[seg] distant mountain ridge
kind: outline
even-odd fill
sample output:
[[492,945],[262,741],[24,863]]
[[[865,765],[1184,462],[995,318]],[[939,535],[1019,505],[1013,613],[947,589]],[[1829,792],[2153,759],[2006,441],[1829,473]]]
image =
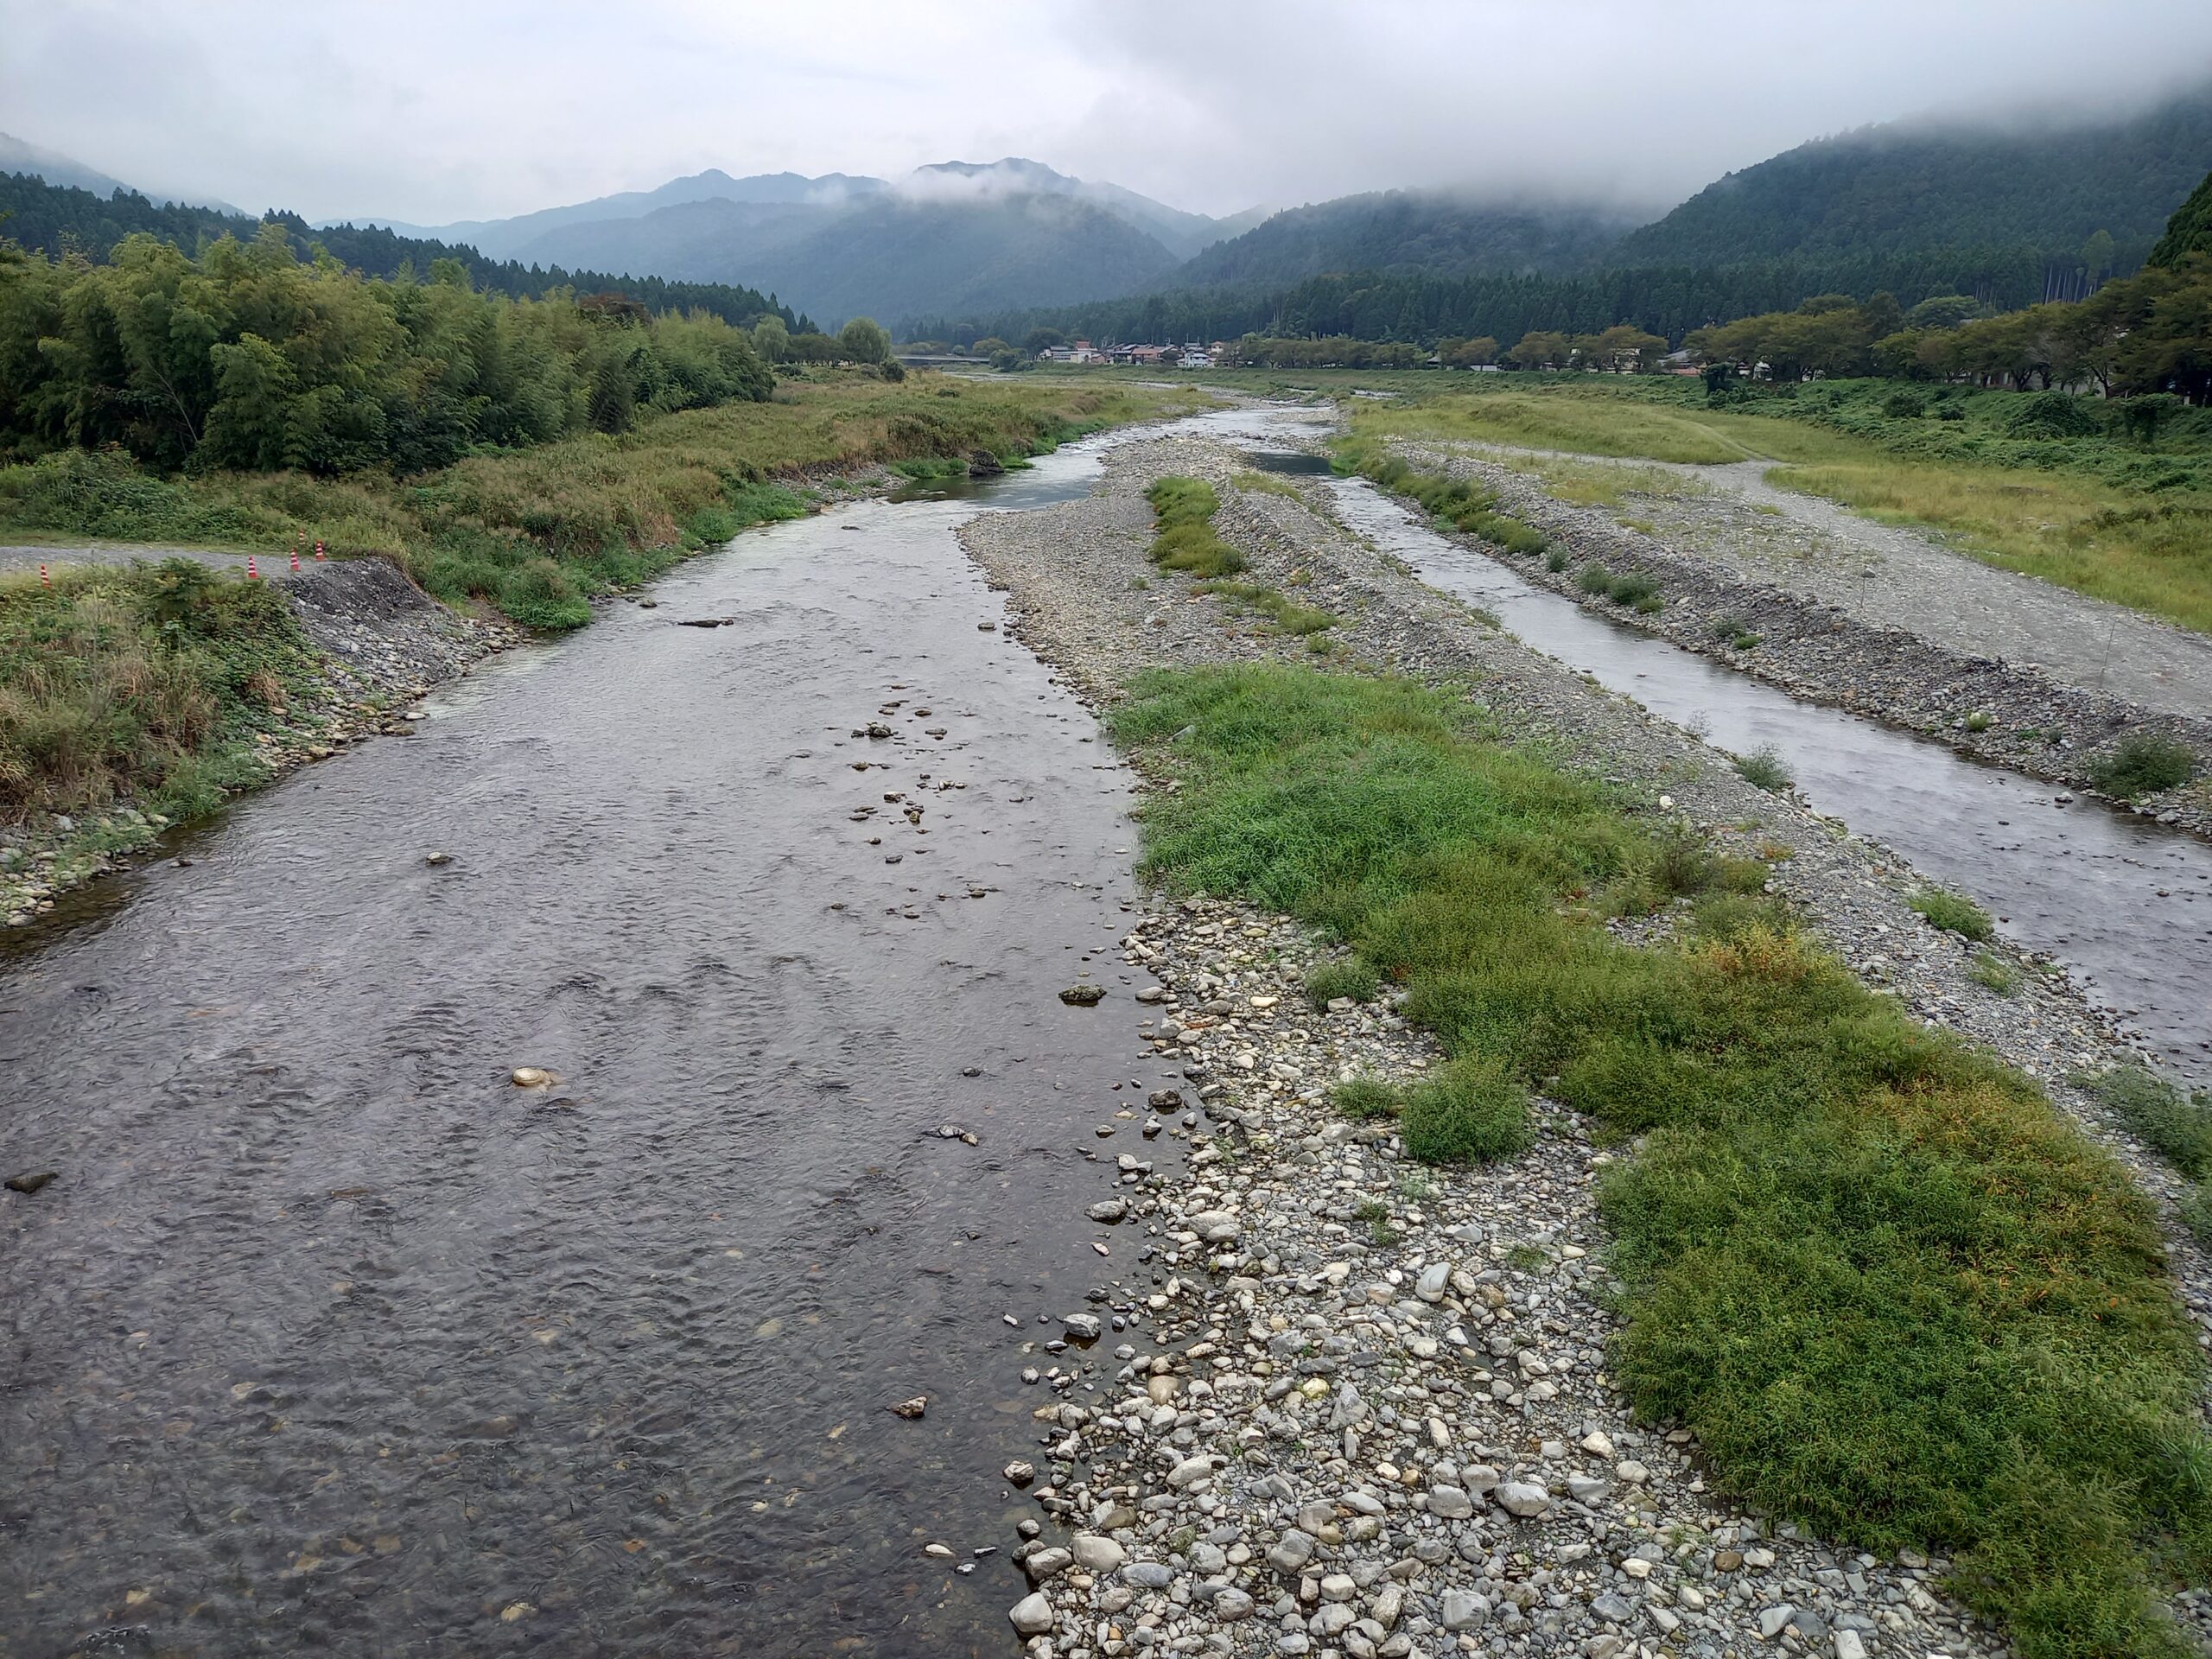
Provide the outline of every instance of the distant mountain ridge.
[[656,274],[671,279],[736,283],[788,294],[832,324],[855,314],[897,321],[924,313],[1066,303],[1129,291],[1160,277],[1221,235],[1222,221],[1177,209],[1115,184],[1080,180],[1023,157],[988,162],[948,162],[918,168],[896,181],[862,175],[772,174],[737,179],[714,170],[659,187],[504,220],[436,227],[425,232],[447,239],[468,238],[489,253],[531,262]]
[[[32,144],[4,133],[0,133],[0,174],[29,175],[54,185],[84,189],[103,196],[111,195],[115,190],[132,188],[75,159]],[[141,191],[153,200],[236,213],[238,210],[215,197],[148,189]]]
[[2168,216],[2212,164],[2212,84],[2129,115],[2091,124],[2014,132],[1930,121],[1892,123],[1805,143],[1714,181],[1662,218],[1624,238],[1609,261],[1619,264],[1706,265],[1777,258],[1819,258],[1971,247],[2031,247],[2049,257],[2071,258],[2100,229],[2112,236],[2117,268],[2133,268],[2159,236]]
[[1243,234],[1203,250],[1173,274],[1174,285],[1199,287],[1240,283],[1287,287],[1332,270],[1419,269],[1445,274],[1564,270],[1586,267],[1601,257],[1638,219],[1623,210],[1567,205],[1472,201],[1444,191],[1390,191],[1355,195],[1279,212]]

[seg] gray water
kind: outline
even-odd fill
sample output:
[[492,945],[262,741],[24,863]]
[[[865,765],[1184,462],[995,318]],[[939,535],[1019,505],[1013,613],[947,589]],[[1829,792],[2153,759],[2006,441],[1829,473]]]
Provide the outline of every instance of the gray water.
[[[2024,774],[1969,761],[1936,742],[1856,715],[1806,702],[1668,641],[1609,620],[1522,578],[1504,562],[1447,538],[1362,478],[1327,483],[1342,522],[1404,562],[1427,583],[1490,611],[1517,638],[1738,755],[1773,747],[1812,806],[1891,847],[1931,880],[1973,897],[1994,915],[2005,937],[2056,958],[2092,1001],[2118,1015],[2164,1059],[2193,1077],[2212,1076],[2212,845],[2089,800],[2058,804],[2059,789]],[[1303,454],[1286,463],[1305,472],[1326,468]]]
[[[1047,458],[967,502],[861,505],[746,534],[572,639],[498,660],[433,702],[419,736],[363,746],[248,800],[175,852],[63,908],[0,969],[0,1172],[59,1171],[37,1197],[0,1196],[0,1653],[950,1654],[1006,1650],[1019,1498],[996,1471],[1035,1441],[1020,1369],[1106,1273],[1080,1217],[1113,1181],[1092,1128],[1164,1076],[1131,1074],[1126,1013],[1065,1007],[1056,994],[1085,973],[1115,985],[1132,842],[1127,779],[1083,709],[1023,647],[977,626],[1002,613],[954,537],[977,506],[1031,506],[1084,493],[1097,473],[1096,445]],[[922,1549],[998,1547],[966,1577]],[[556,1072],[551,1088],[513,1087],[516,1065]],[[904,1421],[886,1408],[918,1393],[927,1416]]]

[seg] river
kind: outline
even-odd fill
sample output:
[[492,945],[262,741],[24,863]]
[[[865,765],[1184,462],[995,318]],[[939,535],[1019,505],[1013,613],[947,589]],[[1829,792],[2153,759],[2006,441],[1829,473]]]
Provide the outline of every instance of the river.
[[[1131,1073],[1127,1014],[1061,1003],[1081,975],[1120,983],[1130,783],[1082,705],[994,624],[1002,613],[955,538],[976,500],[870,502],[746,534],[572,638],[497,660],[432,702],[417,736],[365,745],[248,800],[158,861],[80,896],[17,946],[0,988],[0,1165],[60,1172],[43,1193],[1,1204],[0,1655],[1002,1653],[1020,1499],[997,1470],[1035,1439],[1020,1370],[1104,1271],[1081,1214],[1110,1186],[1093,1128],[1163,1077]],[[1101,464],[1094,441],[982,489],[989,507],[1033,506],[1087,491]],[[526,1065],[558,1076],[537,1090],[508,1080]],[[921,1394],[918,1421],[887,1408]]]

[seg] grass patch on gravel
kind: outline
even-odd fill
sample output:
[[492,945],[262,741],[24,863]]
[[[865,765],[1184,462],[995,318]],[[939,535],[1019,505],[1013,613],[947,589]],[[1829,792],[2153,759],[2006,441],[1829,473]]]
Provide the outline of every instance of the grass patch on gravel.
[[1994,926],[1988,914],[1967,897],[1929,885],[1914,893],[1908,901],[1911,908],[1939,929],[1954,933],[1975,943],[1985,943],[1993,936]]
[[1385,490],[1412,497],[1433,518],[1452,529],[1472,535],[1507,551],[1529,556],[1541,556],[1548,550],[1548,541],[1539,530],[1497,511],[1496,493],[1472,481],[1414,468],[1378,445],[1353,439],[1338,444],[1338,465],[1370,479]]
[[1504,1096],[1537,1085],[1641,1150],[1608,1172],[1599,1194],[1624,1293],[1612,1365],[1643,1414],[1694,1428],[1728,1492],[1840,1542],[1955,1550],[1955,1589],[1981,1613],[2005,1621],[2024,1659],[2186,1650],[2155,1603],[2158,1591],[2212,1566],[2212,1459],[2196,1418],[2200,1358],[2167,1280],[2150,1206],[2119,1165],[2061,1116],[2029,1078],[1917,1022],[1792,930],[1778,909],[1732,896],[1700,899],[1705,920],[1669,944],[1630,946],[1599,925],[1610,892],[1694,881],[1700,862],[1630,817],[1603,787],[1490,740],[1464,702],[1404,681],[1265,665],[1147,673],[1111,718],[1116,737],[1152,775],[1180,780],[1145,805],[1145,868],[1176,888],[1236,895],[1332,929],[1407,991],[1407,1014],[1436,1033],[1472,1107],[1458,1116],[1407,1094],[1355,1096],[1436,1156],[1479,1155],[1506,1143]]
[[1220,503],[1211,484],[1193,477],[1167,476],[1156,480],[1146,493],[1155,514],[1156,533],[1148,555],[1162,569],[1181,571],[1213,582],[1232,575],[1246,568],[1243,556],[1216,534],[1211,521]]

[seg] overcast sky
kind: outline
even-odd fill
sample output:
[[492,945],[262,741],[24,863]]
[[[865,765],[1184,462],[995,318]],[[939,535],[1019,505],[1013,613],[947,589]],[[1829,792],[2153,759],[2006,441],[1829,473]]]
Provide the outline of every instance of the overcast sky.
[[1653,207],[1809,137],[1936,109],[1970,109],[2044,124],[2082,112],[2089,99],[2212,78],[2212,3],[2202,0],[1021,0],[759,5],[708,0],[0,0],[0,129],[147,188],[200,192],[251,210],[289,207],[314,218],[374,214],[423,224],[513,214],[700,171],[899,174],[923,162],[1020,155],[1213,214],[1403,184],[1554,188]]

